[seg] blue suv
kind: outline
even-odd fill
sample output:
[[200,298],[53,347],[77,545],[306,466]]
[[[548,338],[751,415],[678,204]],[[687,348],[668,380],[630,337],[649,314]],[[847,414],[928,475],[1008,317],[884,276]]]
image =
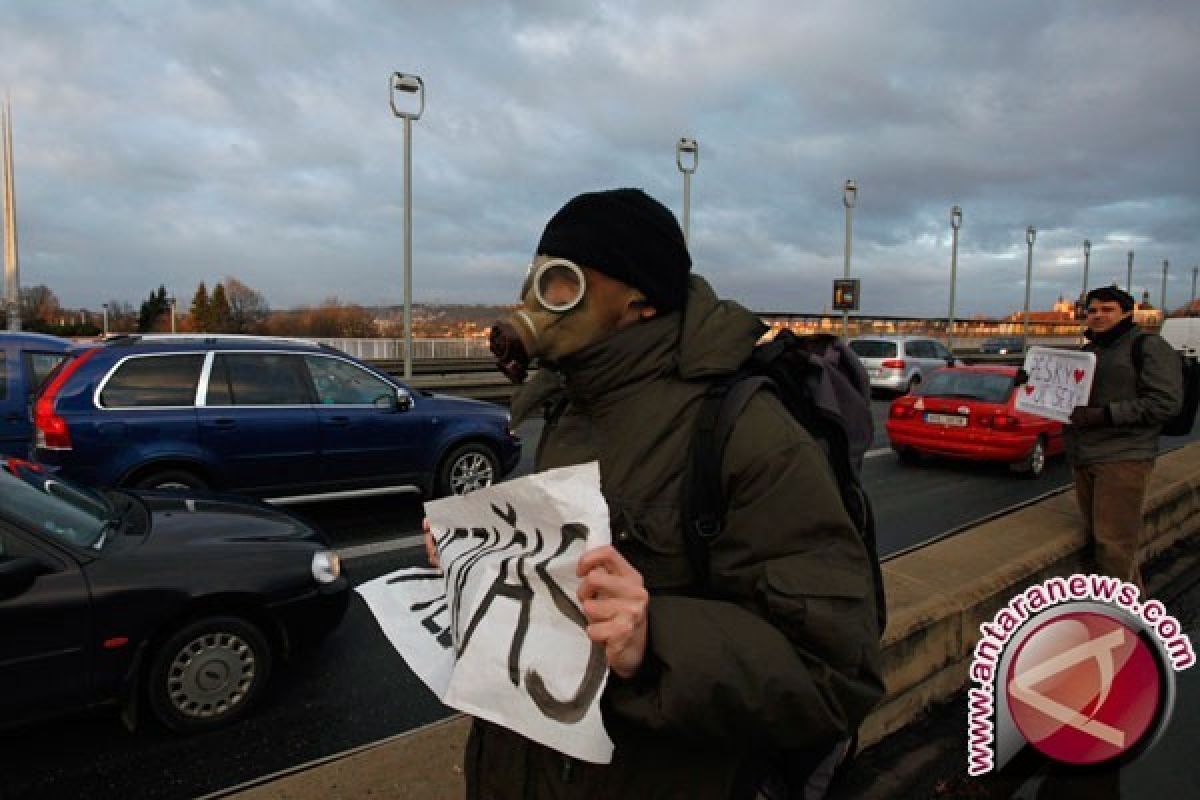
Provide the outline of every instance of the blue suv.
[[300,339],[212,335],[148,335],[116,337],[96,346],[80,347],[46,382],[34,405],[33,459],[60,468],[64,475],[97,486],[167,489],[214,489],[270,498],[311,499],[417,488],[427,495],[460,494],[492,484],[511,471],[519,461],[521,442],[511,430],[507,410],[489,403],[412,391],[385,374],[333,348]]
[[5,332],[0,334],[0,421],[0,456],[27,456],[32,435],[30,407],[36,393],[49,374],[65,357],[72,344],[69,340],[39,333]]

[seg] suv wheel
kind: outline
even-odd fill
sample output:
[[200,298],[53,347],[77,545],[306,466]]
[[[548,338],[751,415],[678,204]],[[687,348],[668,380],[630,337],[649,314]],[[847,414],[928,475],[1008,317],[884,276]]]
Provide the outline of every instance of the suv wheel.
[[257,627],[242,618],[217,616],[200,619],[185,626],[169,637],[155,653],[148,679],[148,700],[153,713],[168,728],[177,732],[197,732],[222,726],[244,715],[261,692],[269,677],[272,665],[272,655],[269,644]]
[[490,486],[498,479],[499,473],[498,459],[486,444],[472,442],[460,446],[451,451],[443,461],[439,471],[436,490],[438,496],[461,495]]
[[208,488],[208,483],[192,472],[182,469],[162,469],[148,473],[136,482],[136,488],[158,490],[184,491],[189,490],[204,490]]

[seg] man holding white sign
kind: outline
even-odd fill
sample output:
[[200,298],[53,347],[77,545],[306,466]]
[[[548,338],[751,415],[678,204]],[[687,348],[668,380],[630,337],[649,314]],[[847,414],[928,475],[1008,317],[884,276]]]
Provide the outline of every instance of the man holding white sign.
[[[612,544],[591,548],[577,559],[578,599],[590,640],[600,647],[609,673],[599,704],[614,747],[609,765],[567,756],[562,748],[478,718],[466,748],[467,798],[715,798],[802,797],[803,785],[846,752],[846,742],[882,694],[872,562],[843,504],[825,454],[771,392],[756,392],[730,432],[720,475],[729,500],[722,531],[710,544],[707,575],[697,575],[684,538],[683,488],[693,434],[708,384],[739,369],[766,330],[760,320],[738,304],[718,299],[704,279],[690,275],[691,261],[682,232],[670,211],[638,189],[620,189],[579,195],[547,223],[521,292],[522,306],[492,330],[492,347],[504,372],[520,382],[534,357],[540,364],[537,375],[513,397],[513,423],[541,410],[547,420],[536,457],[538,472],[597,461],[600,487],[610,515]],[[431,535],[426,542],[440,564],[441,550]]]
[[1085,352],[1095,356],[1095,368],[1090,395],[1071,412],[1064,434],[1065,449],[1074,469],[1076,495],[1088,535],[1094,540],[1097,570],[1144,588],[1137,559],[1147,481],[1157,454],[1161,426],[1179,410],[1183,397],[1182,374],[1178,353],[1160,336],[1141,331],[1133,321],[1134,298],[1114,285],[1091,290],[1086,296],[1087,322]]

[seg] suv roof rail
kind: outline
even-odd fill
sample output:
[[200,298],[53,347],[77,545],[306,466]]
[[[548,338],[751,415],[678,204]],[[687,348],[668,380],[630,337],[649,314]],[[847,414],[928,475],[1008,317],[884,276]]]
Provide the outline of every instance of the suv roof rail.
[[315,348],[321,347],[320,343],[314,340],[295,337],[288,337],[246,334],[206,333],[179,333],[175,334],[161,333],[146,333],[142,334],[111,334],[104,338],[104,342],[123,343],[148,342],[181,342],[186,341],[215,342],[223,340],[270,342],[288,343],[305,345]]

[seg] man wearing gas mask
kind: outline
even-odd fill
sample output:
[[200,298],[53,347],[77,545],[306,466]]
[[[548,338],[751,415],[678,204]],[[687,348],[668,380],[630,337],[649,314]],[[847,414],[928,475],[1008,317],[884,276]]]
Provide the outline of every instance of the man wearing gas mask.
[[522,307],[492,330],[492,347],[505,374],[522,382],[533,359],[540,367],[513,399],[514,424],[538,410],[547,416],[535,464],[540,471],[597,460],[612,519],[613,544],[581,556],[579,596],[592,640],[604,645],[611,674],[601,705],[616,751],[611,765],[580,763],[484,720],[476,720],[467,749],[466,774],[469,798],[775,798],[797,792],[795,774],[807,775],[850,737],[882,693],[872,579],[867,554],[842,506],[824,454],[770,392],[756,393],[734,426],[721,471],[729,507],[723,531],[711,544],[708,581],[698,581],[686,552],[682,529],[683,482],[700,399],[708,382],[737,370],[766,329],[760,320],[737,303],[718,299],[704,279],[690,274],[691,260],[681,231],[672,213],[639,189],[620,189],[579,195],[554,215],[545,228],[522,290]]

